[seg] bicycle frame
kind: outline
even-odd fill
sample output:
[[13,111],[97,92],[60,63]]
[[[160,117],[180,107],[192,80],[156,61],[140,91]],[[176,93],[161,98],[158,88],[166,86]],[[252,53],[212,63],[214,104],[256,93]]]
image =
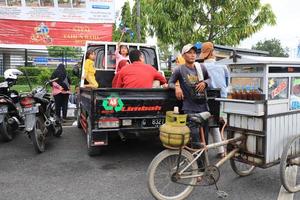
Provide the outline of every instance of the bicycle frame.
[[[180,179],[186,179],[199,177],[203,175],[205,173],[201,172],[200,172],[195,175],[183,176],[183,174],[192,164],[198,160],[203,153],[205,154],[205,165],[209,167],[209,160],[207,152],[210,149],[226,145],[230,143],[234,143],[245,140],[245,135],[244,137],[243,135],[238,137],[230,139],[220,142],[207,145],[204,143],[204,148],[198,149],[194,149],[187,146],[182,146],[184,147],[180,148],[178,162],[176,168],[177,168],[176,171],[177,173],[180,177]],[[183,163],[179,163],[179,160],[181,156],[182,149],[185,149],[191,152],[194,152],[191,154],[195,157],[194,158],[190,163],[181,170],[178,172],[180,164],[182,164]],[[234,156],[239,150],[239,148],[236,148],[231,151],[224,157],[218,161],[214,166],[219,167]],[[202,126],[201,129],[201,136],[203,142],[204,137],[204,132]]]

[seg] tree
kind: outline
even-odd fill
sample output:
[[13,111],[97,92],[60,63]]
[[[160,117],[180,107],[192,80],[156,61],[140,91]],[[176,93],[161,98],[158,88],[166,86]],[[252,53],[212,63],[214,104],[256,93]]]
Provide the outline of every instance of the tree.
[[[121,27],[131,27],[131,13],[129,1],[127,0],[124,4],[122,8],[121,15],[121,23],[122,23]],[[114,24],[113,41],[119,41],[122,34],[120,27],[116,27]],[[126,42],[130,42],[130,36],[129,34],[125,34],[123,37],[122,41]]]
[[81,56],[82,54],[82,49],[79,47],[73,47],[55,46],[47,46],[48,52],[51,57],[65,57],[76,58]]
[[280,41],[280,40],[274,38],[269,40],[260,41],[254,46],[252,46],[252,49],[267,51],[270,53],[270,56],[277,57],[289,57],[288,50],[287,46],[286,48],[283,48]]
[[[122,39],[122,42],[137,42],[137,30],[136,25],[138,18],[137,20],[136,11],[136,2],[134,5],[131,11],[130,6],[130,5],[128,1],[126,1],[122,8],[121,15],[121,23],[122,23],[121,27],[116,27],[116,23],[114,26],[113,39],[113,41],[119,41],[122,34],[122,30],[121,29],[122,27],[126,27],[130,29],[130,31],[125,34]],[[141,28],[141,41],[139,42],[145,42],[146,38],[147,20],[145,16],[146,10],[145,0],[140,0],[141,8],[141,16],[140,20]],[[130,35],[130,33],[131,32],[134,34]]]
[[262,5],[259,0],[195,0],[191,1],[183,0],[170,1],[152,0],[145,0],[147,4],[147,14],[150,27],[150,33],[155,34],[163,43],[170,44],[174,44],[179,50],[185,43],[193,43],[197,41],[211,41],[217,44],[228,45],[237,45],[242,40],[252,35],[261,29],[266,24],[271,25],[275,25],[275,16],[269,4]]
[[[141,16],[139,20],[141,29],[141,41],[139,42],[145,42],[146,40],[147,25],[146,10],[147,6],[145,1],[144,0],[140,0],[140,16]],[[132,17],[132,27],[134,34],[134,41],[137,41],[138,39],[137,28],[136,24],[138,23],[137,15],[135,14],[133,14]],[[132,13],[136,13],[137,8],[136,4],[136,0],[132,10]]]

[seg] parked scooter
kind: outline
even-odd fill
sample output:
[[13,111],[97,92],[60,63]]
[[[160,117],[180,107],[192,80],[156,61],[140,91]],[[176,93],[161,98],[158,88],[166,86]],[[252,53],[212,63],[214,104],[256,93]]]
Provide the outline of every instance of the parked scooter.
[[55,105],[53,100],[47,92],[46,86],[57,79],[55,79],[46,82],[44,86],[40,86],[32,90],[32,92],[24,96],[21,96],[21,100],[20,102],[23,109],[23,113],[25,117],[25,131],[33,143],[35,151],[38,153],[44,152],[45,148],[46,138],[51,135],[58,137],[60,137],[62,133],[62,126],[61,122],[55,113]]
[[6,142],[10,141],[14,138],[15,134],[19,127],[22,122],[23,124],[23,118],[21,117],[19,112],[21,108],[19,103],[20,99],[18,92],[10,89],[14,84],[15,86],[18,76],[23,74],[22,72],[16,69],[7,69],[4,73],[5,82],[0,83],[0,133],[2,140]]

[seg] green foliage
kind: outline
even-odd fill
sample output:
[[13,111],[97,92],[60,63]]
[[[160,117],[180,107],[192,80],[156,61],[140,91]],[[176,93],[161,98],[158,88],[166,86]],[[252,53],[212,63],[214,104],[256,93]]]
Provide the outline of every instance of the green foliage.
[[166,61],[171,54],[172,56],[172,52],[169,51],[169,45],[162,43],[159,39],[158,42],[159,52],[160,60]]
[[79,58],[82,54],[82,49],[78,47],[72,47],[54,46],[47,46],[48,52],[51,57],[62,57],[75,58]]
[[254,46],[252,46],[252,49],[267,51],[270,53],[270,56],[277,57],[289,57],[288,50],[287,46],[286,48],[283,48],[280,41],[280,40],[274,38],[269,40],[260,41]]
[[24,76],[26,72],[28,76],[38,76],[41,72],[42,70],[43,72],[44,67],[18,67],[19,70],[23,72]]
[[217,44],[226,45],[237,45],[242,40],[249,37],[258,31],[262,29],[264,25],[274,25],[276,22],[276,18],[269,4],[262,5],[259,0],[196,0],[192,1],[180,0],[172,1],[150,0],[145,0],[147,5],[147,17],[150,27],[150,34],[153,35],[155,34],[162,43],[175,45],[176,49],[181,49],[184,44],[190,43],[194,43],[197,41],[211,41]]
[[[17,82],[18,85],[28,85],[28,82],[26,76],[19,76]],[[38,76],[28,76],[28,78],[31,84],[37,84],[39,83],[38,78]]]
[[167,79],[169,79],[172,73],[172,71],[170,70],[164,70],[164,74]]
[[[140,23],[141,35],[141,41],[139,42],[144,43],[146,40],[147,25],[146,10],[147,6],[145,0],[140,0],[140,18],[138,18],[136,14],[133,14],[132,17],[132,24],[131,26],[134,33],[133,41],[138,41],[137,26],[138,21]],[[132,10],[132,13],[136,13],[137,11],[137,5],[136,0]]]
[[[25,72],[27,72],[28,78],[31,84],[38,85],[42,85],[45,81],[50,79],[51,76],[55,69],[56,68],[38,67],[19,67],[18,69],[23,72],[24,76],[19,76],[17,82],[18,85],[28,85],[28,82],[25,75]],[[79,84],[80,80],[79,78],[73,75],[72,68],[67,68],[67,73],[71,80],[71,84],[74,85]],[[0,82],[5,80],[3,77],[0,77]]]
[[[140,21],[141,27],[141,41],[139,42],[145,42],[146,40],[146,31],[147,27],[146,8],[145,0],[140,0],[140,5],[141,13],[140,11],[141,16],[139,20],[137,17],[136,12],[136,2],[131,11],[131,9],[129,3],[129,1],[127,0],[123,6],[122,8],[121,15],[121,21],[123,22],[124,26],[129,28],[133,31],[134,35],[132,39],[129,33],[125,33],[125,34],[122,39],[122,42],[131,42],[133,43],[138,41],[137,34],[137,30],[136,25],[138,20]],[[116,27],[116,25],[114,25],[113,37],[113,41],[119,41],[121,37],[122,33],[119,27]]]
[[48,80],[49,80],[52,74],[51,70],[49,68],[45,68],[45,69],[41,71],[41,72],[37,77],[38,83],[44,84],[42,83],[44,83]]

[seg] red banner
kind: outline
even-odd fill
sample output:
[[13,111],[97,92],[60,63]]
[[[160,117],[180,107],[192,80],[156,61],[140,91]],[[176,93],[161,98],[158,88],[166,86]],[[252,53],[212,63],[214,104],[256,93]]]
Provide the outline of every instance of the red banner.
[[80,23],[58,22],[25,21],[17,20],[0,20],[0,44],[21,44],[38,45],[71,46],[84,46],[86,41],[112,41],[113,24],[102,24]]

